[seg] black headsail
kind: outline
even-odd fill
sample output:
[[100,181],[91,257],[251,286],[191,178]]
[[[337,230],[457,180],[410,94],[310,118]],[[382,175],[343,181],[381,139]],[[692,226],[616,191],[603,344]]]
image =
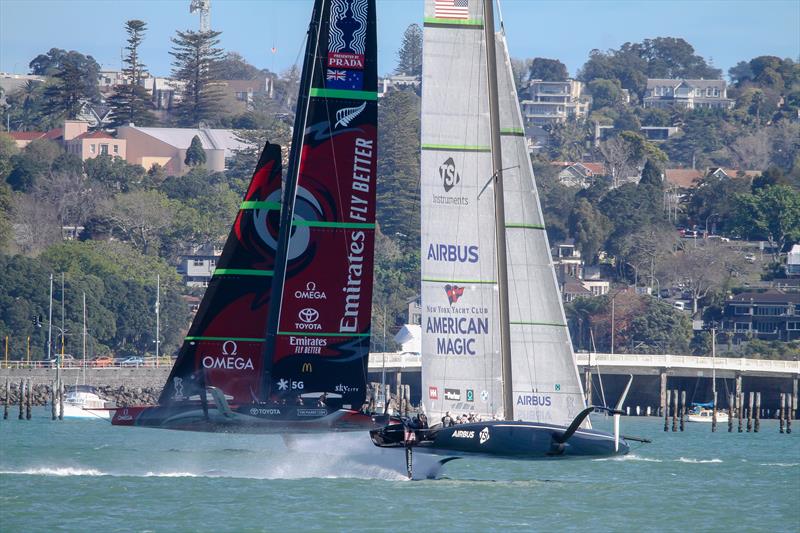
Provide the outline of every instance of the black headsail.
[[358,408],[364,401],[369,343],[375,219],[375,180],[377,149],[377,85],[375,0],[316,0],[301,81],[301,90],[283,200],[282,220],[276,256],[270,317],[266,335],[263,390],[269,391],[270,399],[288,399],[304,393],[327,393],[341,398],[342,405]]
[[281,182],[281,150],[278,145],[267,144],[263,151],[214,273],[159,400],[160,405],[203,399],[206,395],[199,395],[209,385],[220,389],[232,403],[248,403],[263,396],[261,375],[263,368],[261,354],[267,322],[278,231]]

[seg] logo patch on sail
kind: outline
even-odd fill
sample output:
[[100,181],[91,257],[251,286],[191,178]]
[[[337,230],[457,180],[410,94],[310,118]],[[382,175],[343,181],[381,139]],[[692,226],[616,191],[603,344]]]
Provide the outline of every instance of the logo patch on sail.
[[360,70],[364,68],[365,58],[365,46],[367,27],[368,4],[367,0],[333,0],[330,10],[328,55],[327,66],[335,68],[356,69]]
[[334,127],[344,126],[347,127],[350,123],[352,121],[366,109],[366,101],[359,106],[339,109],[336,113],[336,122]]
[[447,295],[450,305],[457,303],[460,298],[464,292],[464,287],[460,287],[455,285],[448,285],[443,286]]

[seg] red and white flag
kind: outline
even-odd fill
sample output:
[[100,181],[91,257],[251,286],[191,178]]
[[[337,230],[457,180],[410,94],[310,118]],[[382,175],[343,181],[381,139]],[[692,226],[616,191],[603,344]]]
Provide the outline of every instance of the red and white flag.
[[467,19],[469,14],[469,0],[435,0],[435,17],[438,18],[461,19]]

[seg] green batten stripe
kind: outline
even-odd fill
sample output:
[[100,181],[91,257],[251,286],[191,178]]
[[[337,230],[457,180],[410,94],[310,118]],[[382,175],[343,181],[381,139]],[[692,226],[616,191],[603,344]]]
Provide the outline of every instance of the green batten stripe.
[[501,129],[500,131],[501,135],[523,136],[525,135],[525,133],[523,129],[517,128],[508,128],[506,129]]
[[566,327],[566,324],[557,323],[539,322],[528,322],[522,321],[518,322],[512,321],[509,323],[512,325],[542,326],[549,326],[562,327]]
[[321,337],[370,337],[371,333],[331,333],[309,332],[291,332],[279,331],[278,335],[308,336]]
[[432,17],[424,17],[423,22],[425,26],[464,26],[475,29],[482,29],[484,25],[483,20],[475,19],[456,19]]
[[336,89],[311,88],[309,94],[312,97],[318,97],[344,99],[365,100],[377,101],[377,92]]
[[507,228],[530,229],[544,230],[546,228],[542,225],[531,224],[517,223],[507,223],[505,227]]
[[426,278],[422,278],[422,281],[427,282],[455,283],[470,284],[496,284],[496,281],[472,280],[458,280],[448,279]]
[[216,337],[194,336],[187,336],[184,340],[191,341],[230,341],[253,342],[263,342],[267,339],[263,338],[249,338],[227,337]]
[[267,201],[243,201],[240,206],[240,210],[251,209],[280,209],[281,205],[279,202]]
[[270,277],[274,275],[274,271],[270,270],[241,269],[225,269],[219,268],[214,271],[213,276],[222,275],[232,275],[255,276],[259,276]]
[[292,222],[292,226],[313,227],[349,228],[356,228],[375,229],[375,223],[359,223],[339,222],[317,221],[312,221],[299,219]]
[[486,146],[479,146],[457,145],[449,145],[427,144],[422,144],[421,147],[422,150],[456,151],[471,152],[490,152],[492,147]]

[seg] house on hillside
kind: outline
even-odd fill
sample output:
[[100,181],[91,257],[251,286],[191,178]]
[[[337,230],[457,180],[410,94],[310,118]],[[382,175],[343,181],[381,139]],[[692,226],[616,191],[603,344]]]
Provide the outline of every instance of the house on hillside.
[[542,127],[564,122],[569,118],[583,119],[587,116],[589,108],[589,99],[583,96],[583,82],[571,79],[563,81],[546,81],[533,79],[529,81],[520,91],[522,113],[526,126],[530,125]]
[[177,269],[178,273],[182,275],[184,283],[188,286],[193,287],[205,287],[211,279],[216,268],[217,261],[221,255],[222,249],[207,243],[206,245],[197,246],[181,256],[179,265]]
[[253,109],[254,102],[256,98],[261,97],[272,99],[274,96],[274,77],[264,74],[255,79],[245,80],[221,80],[216,82],[221,89],[225,96],[231,111],[242,113]]
[[126,158],[126,143],[125,139],[118,139],[103,131],[98,131],[90,132],[86,131],[64,142],[65,151],[75,154],[83,160],[91,159],[101,155],[108,155],[115,157]]
[[787,254],[787,261],[785,266],[785,270],[787,277],[800,277],[800,244],[794,244],[791,249]]
[[735,102],[727,97],[727,86],[725,80],[683,79],[648,79],[643,104],[645,108],[666,108],[677,107],[687,109],[731,109]]
[[731,297],[725,304],[723,322],[723,330],[733,335],[735,344],[750,338],[787,341],[800,339],[800,293],[791,293],[774,290],[761,293],[755,292],[742,293]]
[[563,242],[555,245],[552,250],[552,258],[563,300],[568,303],[579,297],[592,297],[608,294],[610,287],[610,281],[602,279],[599,267],[586,267],[580,253],[571,238]]
[[563,185],[569,187],[576,187],[587,188],[592,185],[597,177],[606,175],[605,166],[601,163],[565,162],[555,161],[551,163],[553,166],[561,169],[557,175],[557,181]]
[[234,151],[247,148],[246,144],[238,140],[233,130],[227,129],[192,128],[173,128],[139,127],[130,125],[118,128],[117,137],[127,142],[127,161],[132,164],[138,164],[147,169],[157,164],[164,168],[168,175],[182,175],[189,171],[190,167],[184,163],[187,151],[194,136],[199,137],[206,155],[206,169],[215,172],[225,171],[226,161],[234,155]]

